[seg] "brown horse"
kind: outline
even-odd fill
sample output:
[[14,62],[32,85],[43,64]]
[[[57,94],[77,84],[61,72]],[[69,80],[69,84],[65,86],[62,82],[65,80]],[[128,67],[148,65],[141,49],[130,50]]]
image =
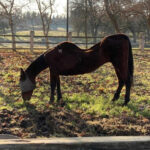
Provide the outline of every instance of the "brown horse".
[[33,90],[35,89],[36,85],[35,79],[38,74],[43,70],[49,67],[50,71],[50,79],[51,93],[50,102],[52,103],[54,100],[54,92],[57,85],[57,96],[58,102],[62,97],[60,86],[60,79],[59,75],[74,75],[87,73],[91,72],[95,70],[100,66],[107,62],[111,62],[114,67],[119,81],[119,85],[114,96],[112,100],[114,101],[118,99],[120,95],[121,90],[125,84],[126,90],[124,106],[130,101],[130,89],[132,84],[133,76],[133,60],[131,44],[129,39],[126,35],[122,34],[116,34],[104,38],[101,42],[86,50],[81,49],[74,44],[69,42],[64,42],[59,44],[54,48],[49,50],[43,54],[30,64],[30,66],[24,72],[22,68],[21,70],[20,83],[20,87],[22,92],[22,96],[24,100],[28,100],[31,98]]

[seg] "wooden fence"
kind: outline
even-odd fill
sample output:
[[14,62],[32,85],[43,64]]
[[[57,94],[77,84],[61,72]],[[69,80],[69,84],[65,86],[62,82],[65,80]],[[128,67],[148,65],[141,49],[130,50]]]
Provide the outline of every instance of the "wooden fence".
[[[34,35],[34,32],[32,31],[31,30],[30,35],[14,35],[16,40],[15,42],[16,46],[16,49],[30,49],[30,50],[32,53],[35,48],[37,50],[42,49],[46,49],[46,43],[45,36],[40,36]],[[69,32],[68,36],[47,36],[49,40],[48,44],[49,44],[50,47],[52,47],[61,42],[66,41],[71,41],[78,45],[86,48],[101,40],[100,39],[104,37],[87,37],[86,38],[83,36],[72,36],[72,34],[73,33]],[[4,35],[0,35],[0,49],[12,49],[12,41],[11,39],[12,35],[2,34]],[[95,42],[93,42],[94,40]],[[86,40],[87,39],[89,40]]]
[[[19,50],[24,49],[29,49],[32,53],[33,51],[34,50],[45,50],[46,48],[46,43],[45,36],[38,36],[34,34],[34,31],[30,31],[30,35],[14,35],[16,40],[15,43],[16,47],[16,51],[18,48]],[[79,36],[72,36],[72,34],[73,33],[69,32],[68,36],[47,36],[49,40],[48,44],[49,44],[50,47],[52,47],[61,42],[66,41],[70,41],[82,47],[87,48],[91,46],[100,41],[103,37],[104,36],[98,37],[93,37],[87,36],[89,37]],[[12,41],[11,39],[12,35],[2,34],[4,35],[0,35],[0,50],[3,49],[12,49]],[[142,35],[142,38],[138,40],[138,45],[137,43],[136,47],[140,47],[141,50],[142,48],[143,50],[145,41]],[[132,36],[131,39],[130,37],[131,41],[132,41]],[[134,46],[135,48],[135,45]]]

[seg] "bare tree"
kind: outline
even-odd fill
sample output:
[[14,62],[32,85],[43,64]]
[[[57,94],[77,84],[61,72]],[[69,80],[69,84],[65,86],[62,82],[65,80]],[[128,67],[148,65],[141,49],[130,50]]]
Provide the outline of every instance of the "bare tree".
[[42,23],[43,33],[45,37],[46,42],[46,46],[47,50],[49,47],[49,43],[48,38],[47,36],[49,35],[51,20],[52,22],[53,8],[55,0],[48,0],[45,2],[41,0],[36,0],[36,1],[40,15]]
[[[77,34],[78,37],[80,33],[81,32],[85,32],[85,25],[84,27],[85,21],[85,10],[84,1],[75,0],[71,2],[71,19],[70,17],[72,27],[76,30]],[[80,17],[79,15],[80,13]],[[82,23],[82,27],[81,25]]]
[[134,42],[136,42],[137,35],[141,35],[138,33],[143,32],[145,32],[148,36],[149,38],[150,32],[150,1],[148,0],[125,0],[121,3],[123,3],[123,8],[121,14],[122,12],[122,17],[126,23],[126,26],[127,28],[133,35]]
[[[101,4],[103,2],[99,0],[88,0],[88,14],[90,14],[89,17],[89,21],[91,32],[93,37],[96,37],[98,33],[98,30],[101,24],[102,24],[102,20],[104,16],[105,12],[104,13],[104,9]],[[94,38],[94,43],[96,43],[96,38]]]
[[[138,43],[137,42],[137,38],[140,32],[145,32],[148,36],[145,38],[150,37],[150,0],[72,0],[71,15],[71,22],[74,29],[79,32],[84,32],[85,28],[85,19],[87,16],[87,24],[88,28],[87,33],[91,32],[92,35],[96,36],[96,33],[109,34],[113,34],[114,32],[118,33],[123,32],[131,35],[132,34],[134,44]],[[85,15],[85,10],[87,5],[87,14],[89,15]],[[86,6],[85,2],[87,2]]]
[[114,26],[116,32],[119,33],[121,32],[119,27],[119,23],[116,21],[118,20],[117,13],[119,13],[120,12],[118,8],[119,8],[119,5],[117,3],[120,1],[108,0],[104,0],[105,7],[107,14],[111,21],[113,26]]
[[[98,28],[99,30],[101,23],[102,25],[102,19],[104,18],[104,14],[105,12],[102,5],[101,4],[102,0],[74,0],[72,1],[71,10],[71,21],[72,25],[78,33],[81,31],[85,32],[85,34],[91,33],[92,36],[95,37],[98,35]],[[96,38],[93,38],[93,42],[96,43]],[[82,23],[82,27],[81,25]]]
[[134,14],[132,15],[137,15],[135,16],[139,15],[142,16],[145,20],[150,30],[150,0],[143,0],[141,1],[134,1],[130,7],[128,11],[130,11]]
[[13,18],[14,12],[13,8],[14,10],[14,1],[16,0],[7,0],[3,1],[1,0],[0,3],[0,10],[1,8],[0,14],[4,16],[8,19],[10,28],[11,29],[12,39],[12,48],[14,52],[16,49],[15,33],[14,30],[14,23]]

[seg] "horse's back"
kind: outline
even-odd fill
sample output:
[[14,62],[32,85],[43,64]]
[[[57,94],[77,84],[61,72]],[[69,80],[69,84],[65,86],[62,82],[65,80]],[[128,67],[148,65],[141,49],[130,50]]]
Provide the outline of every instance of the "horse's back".
[[[61,74],[61,72],[63,72],[67,70],[71,70],[71,68],[76,68],[80,62],[82,57],[83,51],[78,47],[74,44],[69,42],[64,42],[59,44],[50,51],[46,52],[45,54],[45,58],[51,69],[53,69],[57,71],[57,73]],[[70,71],[67,73],[66,73],[67,75]]]
[[104,38],[101,42],[101,47],[106,47],[115,49],[120,47],[119,46],[126,42],[128,43],[129,41],[128,35],[127,37],[125,34],[113,34],[115,35],[111,35]]
[[128,36],[122,33],[120,33],[116,34],[110,35],[104,38],[104,41],[106,39],[110,39],[119,40],[124,39],[128,40],[129,39]]
[[99,56],[98,54],[99,46],[97,51],[93,48],[94,49],[90,49],[84,50],[79,48],[79,47],[72,43],[68,42],[63,42],[58,45],[52,50],[48,52],[45,54],[45,58],[51,69],[55,70],[58,74],[63,75],[71,75],[82,74],[90,72],[96,69],[99,65],[98,61]]
[[65,41],[67,42],[63,42],[57,45],[56,48],[56,49],[60,49],[64,51],[62,52],[70,53],[74,53],[72,54],[77,53],[83,52],[82,51],[82,49],[81,49],[76,45],[73,43],[69,42]]
[[105,54],[106,57],[110,57],[109,58],[111,62],[111,59],[116,59],[122,56],[123,55],[125,54],[123,53],[128,54],[129,52],[129,48],[130,42],[128,36],[127,36],[124,34],[114,34],[116,35],[111,35],[104,38],[101,42],[101,46],[102,50]]

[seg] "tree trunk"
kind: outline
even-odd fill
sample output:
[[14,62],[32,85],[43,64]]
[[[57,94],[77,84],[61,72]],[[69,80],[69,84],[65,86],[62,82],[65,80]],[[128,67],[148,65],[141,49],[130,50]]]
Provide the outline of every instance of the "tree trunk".
[[132,34],[133,36],[133,42],[136,43],[137,38],[136,33],[134,29],[130,27],[129,30]]
[[47,51],[49,48],[49,44],[48,35],[45,35],[46,45]]
[[92,28],[91,31],[93,39],[93,43],[97,43],[96,36],[97,38],[98,28],[97,26],[93,27],[91,24]]
[[136,33],[136,32],[131,33],[133,34],[133,41],[135,44],[137,40]]
[[12,16],[10,16],[9,20],[10,30],[11,28],[12,40],[12,50],[15,51],[16,51],[16,43],[14,31],[14,26]]
[[150,41],[150,29],[147,29],[147,40]]
[[6,34],[6,31],[4,26],[2,30],[3,34]]
[[147,21],[148,27],[150,30],[150,16],[148,16]]
[[49,49],[49,47],[48,34],[49,30],[46,30],[46,25],[44,21],[44,19],[45,18],[41,17],[43,30],[43,33],[45,37],[46,47],[46,49]]
[[140,38],[139,41],[139,48],[140,50],[144,50],[145,40],[145,34],[142,32],[141,31],[139,38]]
[[114,26],[115,30],[116,33],[120,33],[121,32],[119,28],[119,26],[115,17],[115,16],[111,11],[109,7],[109,0],[104,0],[106,10],[107,14],[109,17],[111,21],[113,26]]

